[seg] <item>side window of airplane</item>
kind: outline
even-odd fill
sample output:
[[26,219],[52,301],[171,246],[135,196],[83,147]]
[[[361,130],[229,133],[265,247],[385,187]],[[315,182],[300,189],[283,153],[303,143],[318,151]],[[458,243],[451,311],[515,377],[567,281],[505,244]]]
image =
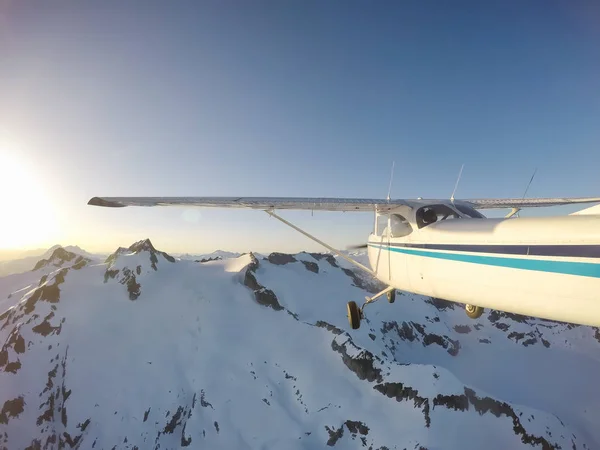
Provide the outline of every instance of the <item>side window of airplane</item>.
[[406,218],[398,214],[392,214],[390,217],[391,237],[403,237],[409,235],[412,231],[412,227]]
[[421,207],[416,214],[416,218],[418,227],[421,228],[432,224],[436,222],[445,220],[450,219],[455,219],[460,218],[459,214],[455,211],[445,205],[441,204],[442,205],[433,205]]

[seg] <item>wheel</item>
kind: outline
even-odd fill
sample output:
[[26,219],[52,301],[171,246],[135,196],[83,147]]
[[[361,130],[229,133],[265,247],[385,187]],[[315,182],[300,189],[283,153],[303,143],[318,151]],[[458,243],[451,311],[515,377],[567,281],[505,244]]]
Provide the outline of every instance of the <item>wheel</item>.
[[389,303],[393,303],[395,302],[396,292],[397,291],[393,290],[387,293],[387,298]]
[[362,314],[358,306],[355,301],[351,301],[347,303],[348,320],[352,329],[358,329],[360,326],[360,322]]
[[472,319],[476,319],[479,318],[483,314],[484,310],[482,307],[474,305],[466,304],[465,306],[465,310],[468,317]]

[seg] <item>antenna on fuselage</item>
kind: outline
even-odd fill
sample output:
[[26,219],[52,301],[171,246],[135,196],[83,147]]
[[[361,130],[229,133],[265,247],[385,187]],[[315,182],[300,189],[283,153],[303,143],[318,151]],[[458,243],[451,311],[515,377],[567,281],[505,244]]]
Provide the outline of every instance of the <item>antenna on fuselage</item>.
[[536,174],[537,170],[537,168],[535,168],[534,172],[527,186],[523,195],[522,199],[524,199],[533,180]]
[[[524,199],[535,176],[537,172],[537,168],[536,167],[532,175],[527,186],[522,197],[522,199]],[[519,215],[520,210],[520,208],[515,214],[518,216],[516,217],[520,217],[520,213]]]
[[460,170],[455,186],[450,199],[453,204],[454,202],[455,197],[454,196],[456,192],[459,182],[461,178],[462,172],[464,168],[464,163],[463,163]]
[[390,181],[388,190],[387,199],[388,203],[390,202],[391,198],[391,192],[393,179],[394,173],[395,161],[393,161],[391,171]]

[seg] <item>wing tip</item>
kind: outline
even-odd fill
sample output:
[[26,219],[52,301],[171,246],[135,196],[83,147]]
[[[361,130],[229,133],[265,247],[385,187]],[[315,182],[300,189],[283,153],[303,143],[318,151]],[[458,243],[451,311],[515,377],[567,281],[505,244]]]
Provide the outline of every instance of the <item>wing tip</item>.
[[119,203],[119,202],[106,200],[102,198],[98,197],[93,197],[88,201],[88,205],[96,206],[109,207],[125,207],[126,205]]

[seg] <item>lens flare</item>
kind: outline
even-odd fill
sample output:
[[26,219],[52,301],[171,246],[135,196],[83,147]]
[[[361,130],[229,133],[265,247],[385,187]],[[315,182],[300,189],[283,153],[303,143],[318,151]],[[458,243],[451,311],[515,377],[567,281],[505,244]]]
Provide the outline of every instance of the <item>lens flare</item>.
[[0,248],[18,248],[39,245],[45,245],[55,237],[58,229],[55,213],[47,198],[46,192],[47,188],[42,184],[36,172],[26,161],[17,145],[6,141],[0,135],[0,196],[2,203],[0,207]]

